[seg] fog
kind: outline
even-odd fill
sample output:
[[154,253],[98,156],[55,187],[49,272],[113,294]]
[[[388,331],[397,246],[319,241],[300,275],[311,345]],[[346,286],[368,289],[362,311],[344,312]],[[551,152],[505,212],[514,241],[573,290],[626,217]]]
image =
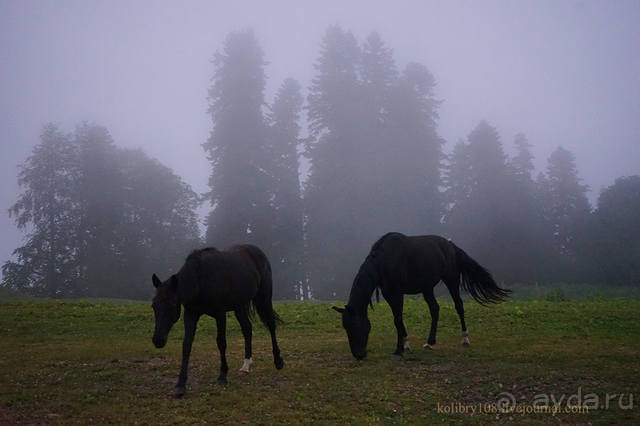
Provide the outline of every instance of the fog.
[[[69,132],[83,120],[106,126],[118,146],[139,147],[171,168],[199,193],[207,192],[210,165],[202,148],[212,129],[207,98],[213,71],[212,59],[229,32],[252,28],[266,56],[266,101],[270,103],[281,82],[289,76],[299,80],[305,96],[313,76],[320,43],[328,26],[338,24],[361,40],[375,30],[392,50],[400,68],[412,61],[426,65],[436,79],[435,97],[442,100],[437,130],[446,141],[443,150],[450,153],[456,140],[466,137],[482,119],[496,127],[508,154],[512,153],[514,135],[522,131],[532,143],[536,172],[544,170],[548,156],[560,145],[574,153],[580,177],[591,188],[589,198],[593,205],[601,189],[611,185],[617,177],[640,173],[640,25],[640,3],[636,1],[477,1],[399,2],[377,1],[179,2],[111,1],[0,1],[0,152],[1,172],[0,206],[5,213],[18,197],[17,169],[38,142],[43,123],[52,122]],[[5,261],[20,243],[22,235],[7,214],[0,214],[0,260]]]

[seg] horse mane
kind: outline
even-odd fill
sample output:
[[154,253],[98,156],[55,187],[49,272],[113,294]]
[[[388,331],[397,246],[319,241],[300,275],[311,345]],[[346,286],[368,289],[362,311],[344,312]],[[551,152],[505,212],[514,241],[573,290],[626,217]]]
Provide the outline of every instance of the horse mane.
[[372,257],[376,257],[381,246],[387,239],[393,236],[405,237],[405,235],[401,233],[397,232],[388,232],[381,237],[375,242],[371,248],[369,255],[367,257],[371,256]]
[[[379,303],[380,299],[379,293],[380,287],[380,276],[377,263],[378,263],[377,255],[380,244],[384,237],[376,242],[360,267],[354,279],[350,299],[350,303],[353,297],[357,299],[363,298],[365,294],[368,294],[368,305],[373,309],[374,309],[372,297],[374,292],[375,292],[377,302]],[[366,282],[372,285],[362,285]],[[362,302],[361,300],[357,300],[357,302]]]
[[178,284],[178,294],[181,301],[186,302],[190,301],[198,294],[201,277],[201,267],[202,255],[205,253],[218,253],[217,249],[213,247],[206,247],[204,248],[192,250],[187,257],[183,266],[177,274],[179,279]]
[[[369,253],[362,264],[361,269],[368,263],[371,272],[375,273],[375,283],[374,285],[376,300],[378,304],[380,301],[380,287],[379,278],[380,280],[379,271],[377,265],[377,258],[380,253],[380,249],[383,243],[388,239],[392,237],[405,237],[405,235],[401,233],[397,232],[388,232],[378,239],[372,246]],[[373,303],[371,299],[369,304],[373,310]],[[359,270],[358,275],[361,274]]]

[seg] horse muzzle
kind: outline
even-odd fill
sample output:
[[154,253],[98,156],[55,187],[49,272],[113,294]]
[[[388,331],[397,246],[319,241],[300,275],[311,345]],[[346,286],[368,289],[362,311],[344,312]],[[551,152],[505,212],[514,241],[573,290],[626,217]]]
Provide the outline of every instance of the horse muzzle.
[[158,348],[162,348],[166,345],[167,339],[166,337],[161,337],[154,335],[152,339],[152,341],[155,347]]

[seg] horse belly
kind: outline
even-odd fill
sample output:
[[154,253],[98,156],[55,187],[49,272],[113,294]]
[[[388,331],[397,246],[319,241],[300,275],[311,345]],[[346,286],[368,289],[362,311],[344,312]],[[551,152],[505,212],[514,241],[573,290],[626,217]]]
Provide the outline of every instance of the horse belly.
[[[425,290],[433,288],[441,279],[441,274],[439,268],[430,268],[423,265],[417,266],[410,269],[409,276],[406,285],[405,294],[416,294],[423,293]],[[439,269],[434,271],[433,269]]]
[[219,295],[220,297],[219,301],[223,304],[226,311],[231,311],[245,305],[253,300],[257,293],[257,287],[255,288],[249,288],[239,289],[235,292],[225,293]]
[[257,295],[257,285],[239,285],[237,282],[229,281],[227,282],[220,282],[215,287],[207,289],[202,296],[201,301],[204,305],[209,306],[211,310],[218,312],[226,312],[233,311],[250,302]]

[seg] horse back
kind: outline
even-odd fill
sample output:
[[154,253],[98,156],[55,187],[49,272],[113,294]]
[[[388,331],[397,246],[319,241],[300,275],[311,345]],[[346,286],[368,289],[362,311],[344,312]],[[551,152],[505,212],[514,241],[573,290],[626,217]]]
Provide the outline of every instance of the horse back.
[[222,251],[212,248],[203,249],[191,254],[178,274],[180,288],[185,292],[190,292],[194,295],[190,300],[191,305],[197,305],[204,311],[213,313],[234,310],[250,302],[258,292],[262,276],[260,269],[261,265],[260,251],[256,246],[240,245]]
[[376,250],[375,257],[379,257],[380,272],[387,286],[400,286],[403,293],[408,294],[414,294],[422,292],[429,286],[434,286],[441,280],[445,279],[455,267],[455,249],[449,240],[436,235],[416,236],[406,236],[402,234],[387,234],[385,239],[374,244]]
[[234,245],[226,250],[228,253],[235,254],[244,258],[253,268],[258,275],[262,278],[267,272],[270,273],[271,269],[270,264],[266,256],[262,250],[256,246],[251,244]]

